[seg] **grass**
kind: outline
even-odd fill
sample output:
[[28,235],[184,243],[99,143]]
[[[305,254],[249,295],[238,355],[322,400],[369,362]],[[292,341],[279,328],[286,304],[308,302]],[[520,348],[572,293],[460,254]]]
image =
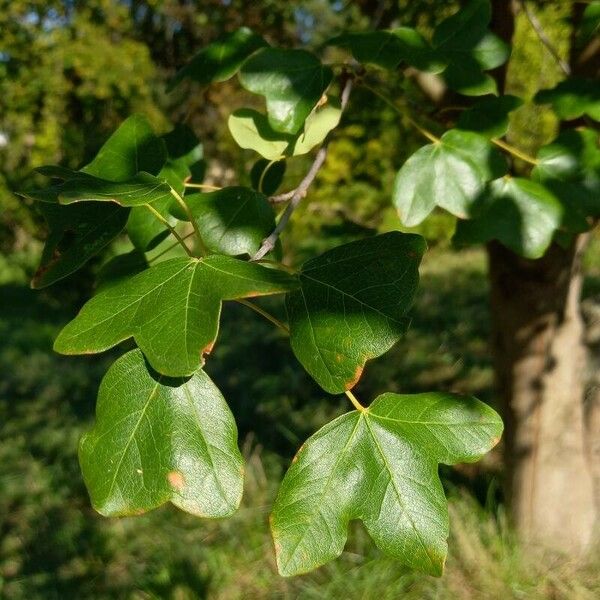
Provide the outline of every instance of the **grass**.
[[[10,599],[116,598],[217,599],[438,599],[443,600],[534,599],[585,600],[600,597],[600,560],[569,562],[563,557],[520,547],[508,526],[500,492],[501,465],[498,452],[479,465],[442,470],[450,502],[451,526],[450,551],[444,578],[436,579],[411,572],[379,553],[358,522],[352,525],[348,545],[341,558],[306,576],[284,580],[276,574],[267,518],[282,471],[300,442],[330,418],[348,408],[345,399],[325,396],[297,366],[285,338],[242,307],[229,305],[224,312],[222,337],[207,367],[236,413],[248,467],[243,505],[232,519],[204,522],[168,506],[136,518],[104,519],[91,510],[76,460],[77,439],[92,421],[98,382],[118,352],[93,357],[67,358],[52,354],[51,345],[56,332],[73,314],[74,297],[30,291],[18,276],[0,287],[2,302],[0,326],[0,597]],[[385,357],[371,363],[357,393],[367,401],[382,391],[460,390],[491,400],[491,373],[486,343],[488,331],[484,258],[480,252],[456,253],[432,253],[425,265],[410,334]]]

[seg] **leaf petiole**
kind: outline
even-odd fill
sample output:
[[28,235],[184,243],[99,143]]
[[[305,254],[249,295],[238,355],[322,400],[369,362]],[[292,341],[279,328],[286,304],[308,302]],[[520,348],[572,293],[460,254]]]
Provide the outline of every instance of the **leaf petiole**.
[[197,238],[200,249],[201,254],[205,255],[209,253],[209,251],[205,244],[195,218],[192,212],[181,196],[173,189],[171,187],[171,193],[181,207],[184,211],[191,223]]
[[[239,299],[235,302],[246,306],[273,324],[288,335],[290,335],[289,327],[271,314],[257,305],[245,299]],[[365,406],[362,405],[356,397],[350,390],[346,390],[345,394],[350,401],[357,410],[362,413],[368,410]]]
[[356,397],[350,390],[345,390],[345,394],[350,401],[357,410],[362,413],[363,412],[367,411],[368,409],[361,404]]
[[415,121],[409,114],[390,99],[376,89],[367,84],[363,81],[361,82],[362,86],[380,99],[401,116],[407,120],[416,130],[433,143],[438,143],[441,141],[438,137]]
[[222,189],[221,187],[208,184],[192,183],[184,183],[184,186],[188,188],[201,189],[207,190],[210,191],[217,191]]
[[173,226],[155,209],[151,205],[147,204],[143,206],[145,206],[170,232],[177,240],[177,243],[181,245],[186,252],[188,256],[193,257],[193,253],[187,246],[184,241],[184,238],[182,238]]

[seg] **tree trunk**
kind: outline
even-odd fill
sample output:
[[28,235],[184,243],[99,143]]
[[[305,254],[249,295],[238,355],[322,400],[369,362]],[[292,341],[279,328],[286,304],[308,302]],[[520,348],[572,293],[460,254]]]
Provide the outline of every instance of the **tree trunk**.
[[573,554],[583,551],[590,543],[595,519],[595,511],[591,467],[585,447],[584,398],[585,347],[583,340],[583,324],[580,312],[581,264],[584,236],[568,250],[554,244],[542,259],[534,261],[521,258],[497,243],[488,245],[489,272],[491,285],[492,343],[498,390],[503,404],[507,471],[507,496],[515,524],[525,539],[546,544]]

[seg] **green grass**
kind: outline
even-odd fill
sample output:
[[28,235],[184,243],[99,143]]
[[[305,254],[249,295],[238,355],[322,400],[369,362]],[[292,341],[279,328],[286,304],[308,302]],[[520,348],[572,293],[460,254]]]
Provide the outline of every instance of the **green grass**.
[[[51,352],[52,341],[61,325],[75,313],[79,295],[73,292],[33,292],[13,273],[13,282],[1,285],[0,354],[0,597],[10,599],[116,598],[219,599],[429,599],[590,599],[600,597],[600,561],[567,562],[564,558],[520,547],[508,527],[501,496],[501,461],[497,451],[480,463],[442,471],[450,499],[451,527],[450,552],[444,577],[436,579],[413,573],[378,552],[359,524],[353,524],[344,556],[310,575],[287,580],[276,574],[267,518],[282,471],[300,442],[333,416],[348,408],[345,399],[325,395],[296,364],[285,337],[242,307],[229,305],[224,312],[222,337],[207,367],[235,411],[248,468],[243,505],[233,519],[205,522],[166,506],[142,517],[104,520],[90,508],[76,459],[77,439],[92,421],[98,382],[119,351],[92,357],[60,357]],[[426,262],[409,335],[386,356],[370,364],[357,392],[366,403],[382,390],[409,391],[453,389],[471,393],[491,402],[492,379],[487,348],[488,326],[484,256],[479,252],[456,253],[432,252]]]

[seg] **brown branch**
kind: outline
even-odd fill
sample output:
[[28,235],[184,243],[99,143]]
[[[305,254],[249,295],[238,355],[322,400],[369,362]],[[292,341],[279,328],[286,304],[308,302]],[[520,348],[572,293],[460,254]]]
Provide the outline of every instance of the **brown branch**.
[[[309,170],[296,189],[278,196],[271,197],[271,201],[282,202],[289,200],[289,203],[272,233],[262,242],[261,246],[251,260],[254,261],[261,259],[274,248],[279,237],[289,221],[294,211],[307,194],[309,188],[313,182],[326,159],[329,141],[326,141],[317,153],[313,162]],[[348,102],[352,87],[353,79],[349,76],[345,82],[341,96],[341,109],[344,110]]]

